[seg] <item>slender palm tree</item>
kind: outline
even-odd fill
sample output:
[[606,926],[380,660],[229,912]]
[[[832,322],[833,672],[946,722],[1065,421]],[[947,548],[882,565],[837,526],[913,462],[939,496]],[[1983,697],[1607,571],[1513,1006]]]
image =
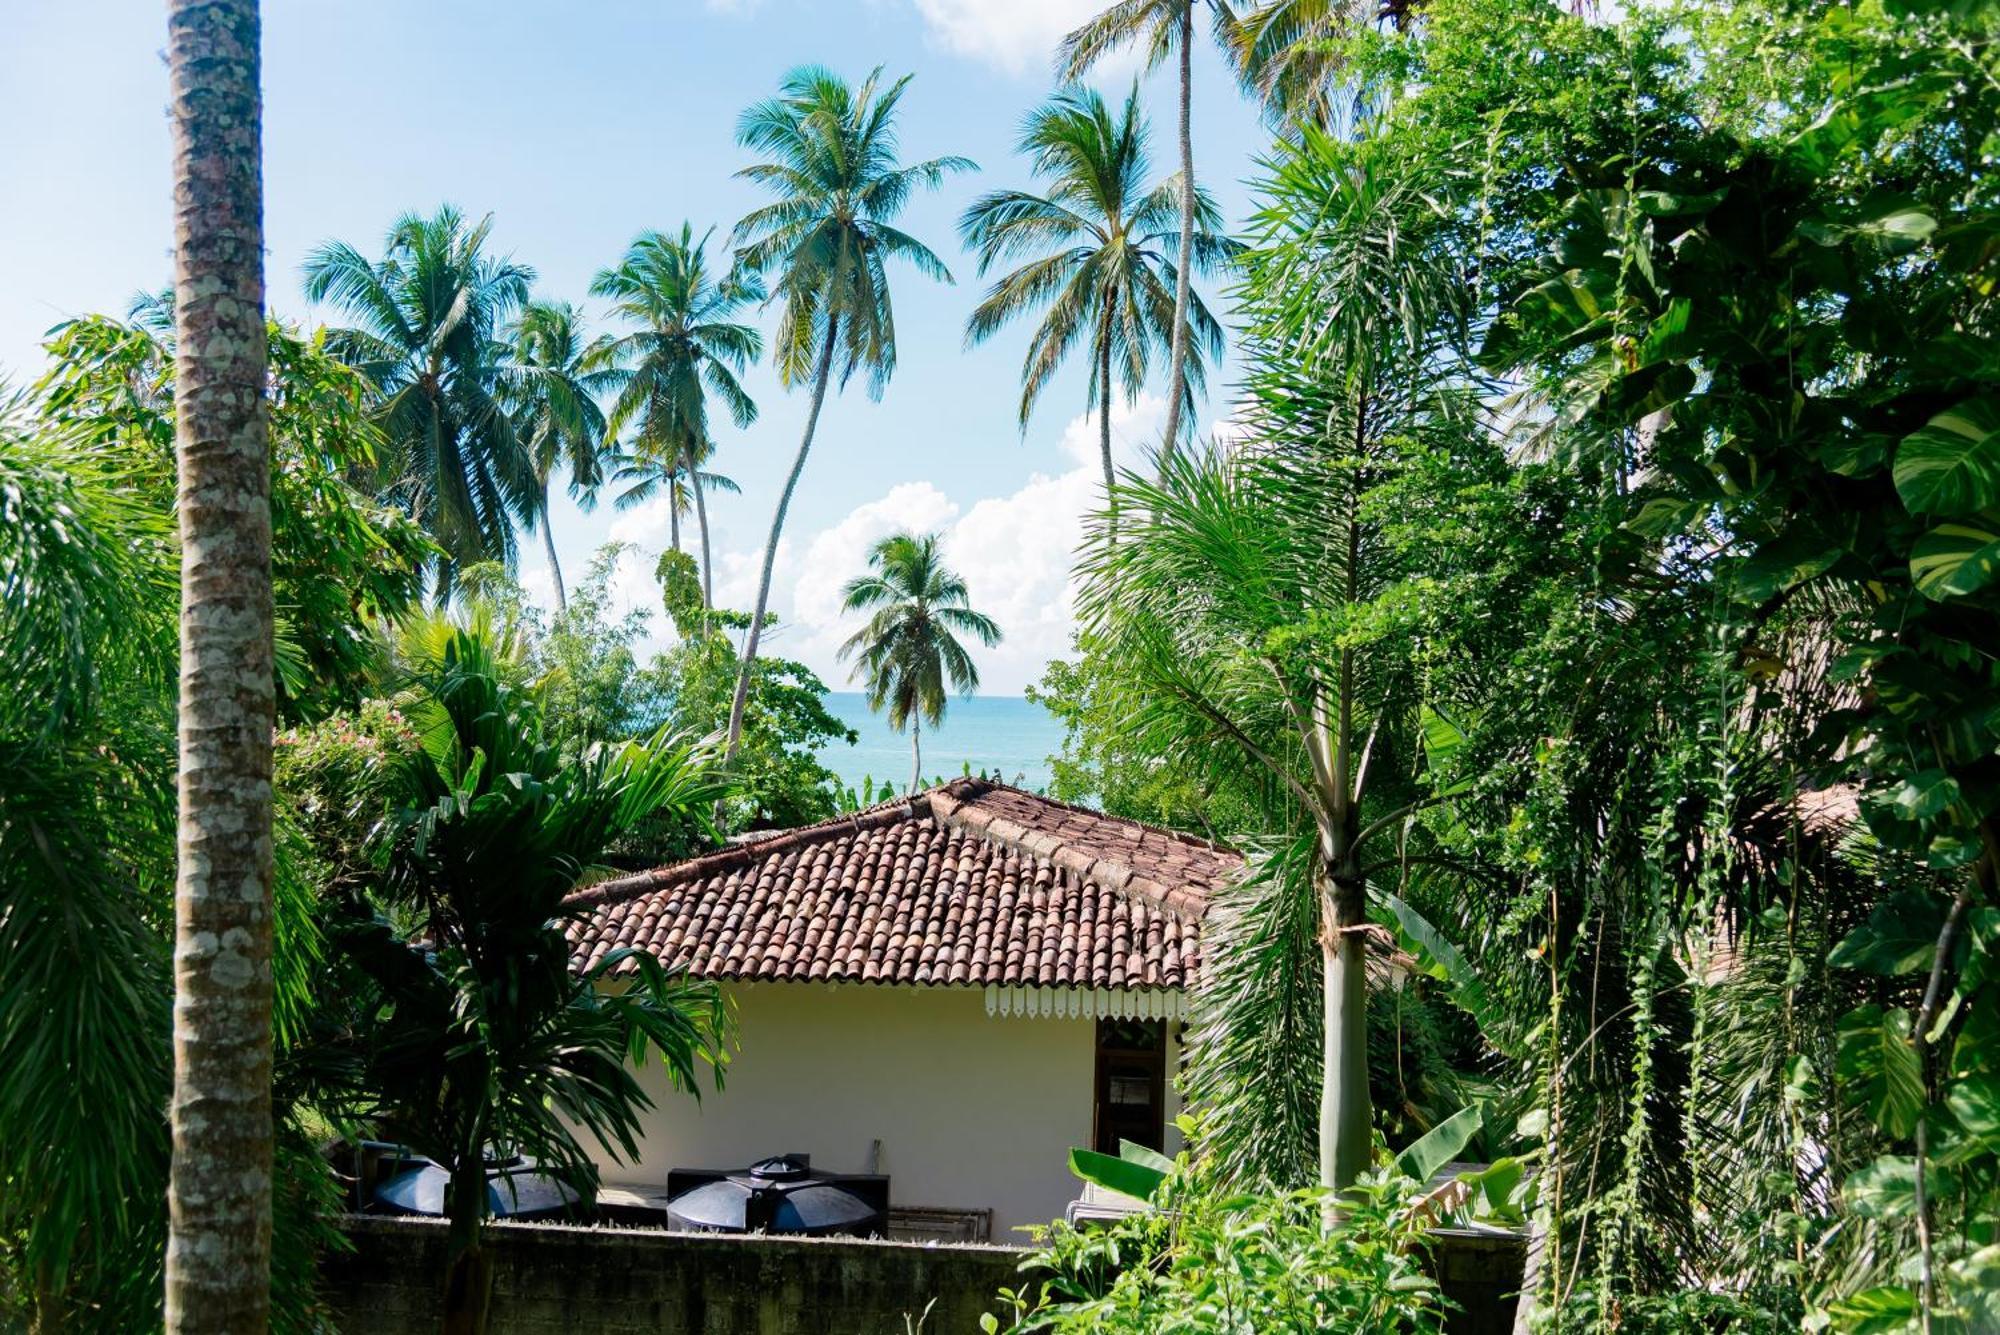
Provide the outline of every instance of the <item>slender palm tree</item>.
[[182,551],[178,865],[175,899],[174,1083],[171,1104],[170,1225],[165,1261],[165,1326],[172,1333],[261,1331],[268,1321],[272,1215],[272,747],[275,695],[261,171],[260,16],[257,0],[173,0],[167,14],[174,159],[177,503]]
[[[627,510],[662,495],[667,499],[670,525],[670,550],[681,551],[681,521],[693,512],[699,519],[703,511],[698,498],[712,492],[740,494],[740,487],[732,478],[700,467],[715,453],[712,443],[706,442],[674,458],[643,450],[624,450],[610,457],[611,481],[625,486],[613,503],[618,510]],[[712,585],[706,525],[702,519],[700,535],[704,593]],[[688,468],[689,454],[693,454],[694,470]]]
[[[1019,416],[1024,430],[1039,396],[1064,358],[1086,338],[1092,366],[1088,388],[1099,418],[1101,454],[1107,492],[1114,485],[1110,425],[1114,381],[1132,398],[1144,382],[1150,356],[1169,340],[1176,307],[1168,285],[1178,269],[1165,256],[1178,190],[1173,182],[1148,185],[1147,133],[1135,86],[1115,118],[1097,92],[1077,88],[1059,92],[1029,117],[1019,145],[1048,189],[1045,194],[1003,189],[977,200],[961,219],[962,235],[979,252],[982,275],[999,259],[1036,256],[991,287],[968,322],[967,344],[981,343],[1008,322],[1039,306],[1047,308],[1024,362]],[[1220,211],[1199,191],[1193,262],[1205,272],[1224,262],[1234,249],[1220,234]],[[1167,394],[1174,403],[1190,400],[1206,374],[1200,350],[1173,373]],[[1209,356],[1221,355],[1222,329],[1196,296],[1187,314]]]
[[[1079,623],[1121,666],[1120,722],[1128,743],[1217,777],[1257,773],[1290,794],[1289,868],[1278,884],[1309,885],[1318,945],[1324,1046],[1319,1100],[1321,1185],[1343,1190],[1366,1168],[1371,1152],[1363,946],[1368,886],[1408,850],[1398,842],[1407,815],[1446,793],[1398,793],[1394,769],[1370,762],[1385,732],[1409,731],[1421,703],[1407,674],[1384,669],[1387,640],[1361,641],[1316,629],[1367,622],[1377,601],[1413,575],[1410,550],[1385,541],[1373,498],[1411,441],[1465,438],[1468,392],[1439,353],[1465,293],[1464,274],[1420,244],[1435,209],[1421,185],[1399,175],[1384,154],[1355,161],[1324,136],[1309,136],[1277,161],[1263,233],[1246,259],[1245,309],[1252,360],[1248,445],[1165,461],[1158,481],[1122,485],[1136,519],[1118,542],[1085,548]],[[1244,993],[1255,1006],[1299,987],[1295,971]]]
[[370,261],[345,242],[324,242],[306,258],[305,289],[309,300],[330,302],[356,323],[333,336],[335,351],[368,375],[381,396],[378,411],[385,438],[381,490],[422,524],[443,551],[435,572],[438,601],[448,601],[457,568],[491,559],[511,566],[515,555],[514,525],[532,526],[542,505],[542,486],[498,386],[505,349],[496,332],[526,303],[533,270],[484,253],[492,218],[471,225],[448,204],[428,218],[407,213],[389,229],[382,260]]
[[[1135,41],[1143,47],[1147,69],[1155,68],[1171,54],[1178,59],[1179,245],[1175,274],[1174,322],[1171,327],[1169,385],[1182,384],[1189,355],[1190,269],[1194,262],[1197,205],[1191,133],[1192,59],[1195,11],[1201,0],[1113,0],[1097,16],[1064,37],[1059,56],[1060,77],[1066,82],[1077,80],[1107,54]],[[1178,395],[1170,395],[1161,453],[1169,458],[1178,447],[1184,433],[1193,429],[1192,404],[1184,405]],[[1219,37],[1224,41],[1234,19],[1226,0],[1210,0]]]
[[969,696],[979,684],[977,668],[958,636],[969,635],[990,648],[1001,642],[1001,630],[990,618],[971,609],[965,581],[942,562],[937,534],[915,535],[905,532],[882,539],[870,552],[871,573],[851,580],[844,588],[844,607],[851,612],[872,611],[869,621],[840,647],[841,659],[858,658],[856,674],[864,684],[871,710],[885,710],[892,730],[910,729],[912,749],[911,793],[921,784],[921,726],[926,719],[935,727],[942,723],[947,708],[946,688]]
[[788,73],[777,96],[745,110],[738,125],[738,142],[769,157],[737,173],[778,197],[740,220],[733,237],[746,271],[777,274],[770,298],[783,304],[772,354],[786,387],[810,383],[811,403],[801,443],[777,504],[765,550],[755,608],[748,628],[730,715],[727,758],[735,756],[767,606],[775,556],[787,512],[811,447],[827,389],[836,379],[843,386],[856,371],[866,372],[871,395],[879,397],[896,367],[896,338],[887,264],[891,258],[908,262],[925,276],[948,283],[953,279],[943,262],[921,242],[891,225],[917,187],[936,189],[949,174],[975,166],[963,157],[943,157],[900,167],[894,117],[910,76],[882,87],[879,66],[857,89],[824,68],[806,67]]
[[553,536],[549,507],[549,482],[560,467],[568,467],[570,495],[586,508],[594,504],[595,492],[604,480],[608,439],[606,418],[597,400],[609,388],[611,373],[604,365],[609,340],[587,341],[582,314],[572,303],[529,302],[512,328],[511,353],[502,374],[503,397],[514,413],[516,434],[529,453],[541,496],[537,514],[560,608],[566,607],[566,592]]
[[[737,378],[763,351],[759,331],[732,319],[743,306],[764,296],[757,276],[734,271],[717,278],[710,273],[705,250],[712,230],[696,242],[690,224],[684,223],[677,239],[651,230],[636,238],[617,267],[601,271],[592,281],[591,294],[612,299],[614,312],[636,328],[611,343],[608,354],[619,390],[608,425],[615,436],[630,426],[637,431],[629,459],[670,478],[678,474],[691,494],[701,539],[704,602],[713,605],[710,538],[701,465],[715,450],[708,415],[709,394],[721,399],[737,428],[747,428],[756,418],[758,409]],[[677,551],[680,503],[677,497],[670,510]]]

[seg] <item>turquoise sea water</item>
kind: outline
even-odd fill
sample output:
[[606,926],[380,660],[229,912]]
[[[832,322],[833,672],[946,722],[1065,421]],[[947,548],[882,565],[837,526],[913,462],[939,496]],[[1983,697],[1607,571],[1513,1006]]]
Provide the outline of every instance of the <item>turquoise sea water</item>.
[[[924,779],[959,776],[969,762],[972,772],[996,772],[1008,782],[1034,790],[1045,789],[1050,781],[1049,757],[1061,750],[1061,726],[1040,706],[1021,697],[977,696],[967,699],[951,698],[943,727],[922,731]],[[883,718],[871,712],[862,693],[833,691],[826,699],[829,710],[861,735],[858,745],[833,744],[822,751],[821,760],[849,786],[857,786],[870,775],[877,784],[887,778],[900,791],[910,778],[910,747],[908,734],[891,732]]]

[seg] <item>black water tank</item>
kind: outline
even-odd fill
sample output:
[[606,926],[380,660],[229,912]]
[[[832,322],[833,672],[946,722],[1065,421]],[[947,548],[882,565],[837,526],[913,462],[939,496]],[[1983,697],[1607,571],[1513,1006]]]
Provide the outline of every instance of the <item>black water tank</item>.
[[669,1227],[694,1231],[883,1237],[887,1235],[889,1178],[878,1175],[842,1175],[812,1172],[808,1155],[790,1154],[764,1159],[742,1170],[673,1170],[668,1177]]

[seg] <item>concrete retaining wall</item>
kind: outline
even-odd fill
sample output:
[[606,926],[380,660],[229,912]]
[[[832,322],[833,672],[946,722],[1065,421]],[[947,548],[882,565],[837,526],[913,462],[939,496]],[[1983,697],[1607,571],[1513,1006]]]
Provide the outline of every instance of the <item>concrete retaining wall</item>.
[[[968,1335],[1003,1287],[1020,1287],[1021,1250],[981,1245],[930,1245],[856,1239],[748,1238],[633,1229],[499,1223],[488,1230],[495,1275],[493,1335],[907,1335]],[[340,1224],[355,1250],[325,1260],[324,1289],[343,1335],[401,1335],[438,1329],[447,1232],[439,1221],[349,1216]],[[1446,1233],[1438,1236],[1431,1263],[1446,1292],[1460,1307],[1447,1325],[1452,1335],[1507,1335],[1523,1262],[1518,1239]]]
[[[493,1335],[903,1335],[906,1325],[927,1335],[972,1333],[1000,1287],[1017,1285],[1018,1250],[986,1246],[936,1246],[854,1239],[747,1238],[670,1233],[654,1230],[502,1224],[488,1231],[495,1272]],[[351,1217],[340,1225],[356,1250],[326,1259],[324,1289],[343,1335],[396,1335],[437,1329],[447,1234],[438,1221]],[[916,1322],[929,1304],[931,1314],[920,1328]]]

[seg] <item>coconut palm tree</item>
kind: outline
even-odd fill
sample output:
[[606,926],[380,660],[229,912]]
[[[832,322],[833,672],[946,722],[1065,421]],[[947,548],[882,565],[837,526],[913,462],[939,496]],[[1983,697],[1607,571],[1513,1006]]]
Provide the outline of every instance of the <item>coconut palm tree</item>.
[[1001,642],[1001,630],[990,618],[971,609],[965,581],[942,562],[937,534],[915,535],[905,532],[882,539],[870,552],[871,573],[851,580],[844,588],[844,608],[852,612],[873,611],[869,621],[840,647],[840,659],[858,658],[856,674],[864,684],[871,710],[885,710],[890,727],[900,732],[908,724],[912,747],[911,793],[921,784],[921,725],[926,719],[935,727],[942,723],[947,707],[946,689],[969,696],[978,686],[978,670],[958,636],[970,635],[989,648]]
[[559,467],[568,467],[570,495],[588,509],[604,479],[608,424],[597,400],[609,387],[611,373],[604,365],[609,340],[602,338],[587,343],[582,313],[569,302],[529,302],[512,329],[511,352],[502,377],[503,396],[515,415],[515,430],[531,459],[541,496],[537,512],[559,608],[566,607],[566,591],[553,538],[548,499],[550,481]]
[[174,167],[178,508],[182,552],[178,836],[173,973],[175,981],[169,1232],[165,1257],[165,1327],[174,1333],[262,1330],[269,1316],[274,1136],[272,1097],[272,750],[275,686],[261,178],[260,16],[257,0],[173,0],[168,9],[168,58]]
[[777,195],[776,200],[741,219],[733,235],[741,265],[750,272],[777,274],[770,298],[783,305],[772,354],[784,385],[810,384],[811,402],[801,443],[780,495],[765,548],[756,603],[748,628],[730,715],[727,757],[734,758],[768,603],[773,566],[784,520],[811,447],[829,384],[865,372],[871,396],[879,397],[896,367],[896,338],[887,264],[900,259],[936,281],[953,281],[944,263],[920,241],[891,225],[917,187],[936,189],[950,173],[974,168],[965,157],[942,157],[900,167],[895,115],[911,76],[882,87],[879,67],[856,89],[828,69],[805,66],[786,75],[778,95],[746,110],[739,121],[738,141],[768,157],[737,174]]
[[527,301],[532,269],[485,253],[492,218],[471,225],[449,204],[428,218],[406,213],[390,227],[382,260],[370,261],[345,242],[330,241],[313,250],[305,264],[305,292],[311,301],[331,303],[356,323],[331,340],[338,354],[369,376],[381,397],[378,412],[386,443],[381,464],[381,491],[423,524],[444,554],[434,569],[437,599],[448,601],[457,568],[493,559],[511,567],[515,554],[514,525],[533,526],[544,497],[532,458],[502,398],[499,381],[505,346],[495,334]]
[[[1019,415],[1023,430],[1041,393],[1064,358],[1084,340],[1091,359],[1090,393],[1099,418],[1101,454],[1107,492],[1114,483],[1109,422],[1115,381],[1130,399],[1144,383],[1149,357],[1170,340],[1176,307],[1168,286],[1179,270],[1166,256],[1178,188],[1171,182],[1148,184],[1147,133],[1135,86],[1115,119],[1099,93],[1079,88],[1060,91],[1029,117],[1019,144],[1046,185],[1045,195],[1009,189],[987,194],[969,207],[960,224],[965,241],[979,252],[982,275],[1001,258],[1035,257],[993,285],[968,321],[967,342],[975,345],[1030,309],[1046,308],[1024,360]],[[1225,262],[1234,247],[1220,235],[1220,212],[1204,192],[1199,192],[1192,261],[1206,272]],[[1188,317],[1209,356],[1222,354],[1222,329],[1197,296],[1190,299]],[[1190,403],[1205,374],[1200,350],[1169,381],[1169,400]]]
[[[737,428],[746,428],[757,419],[757,407],[736,378],[763,353],[759,331],[731,319],[743,306],[764,296],[756,275],[732,272],[717,278],[710,273],[705,250],[712,230],[696,242],[690,224],[684,222],[677,239],[654,231],[640,233],[616,267],[601,271],[592,281],[591,294],[613,300],[613,311],[636,328],[612,342],[607,355],[619,391],[608,423],[614,436],[633,426],[637,435],[628,459],[666,477],[679,476],[691,494],[701,538],[704,602],[713,603],[712,566],[702,464],[714,451],[714,439],[708,420],[708,395],[721,398]],[[680,502],[676,497],[671,512],[677,551]],[[621,505],[636,503],[636,487],[620,500]]]
[[[700,536],[704,603],[712,582],[708,536],[701,497],[712,492],[740,494],[739,484],[727,476],[700,468],[714,454],[713,444],[706,442],[675,458],[644,450],[622,451],[610,457],[611,481],[626,485],[613,501],[616,508],[625,511],[663,494],[669,500],[670,550],[681,551],[681,520],[692,512],[701,520]],[[687,462],[690,452],[696,467],[690,472]]]
[[[1098,15],[1066,36],[1059,51],[1059,73],[1064,82],[1077,80],[1107,54],[1135,41],[1143,47],[1147,69],[1156,68],[1170,53],[1178,57],[1179,238],[1178,260],[1174,267],[1174,322],[1171,327],[1169,385],[1182,385],[1189,356],[1190,269],[1195,262],[1197,199],[1195,190],[1191,130],[1193,19],[1199,0],[1114,0]],[[1177,449],[1183,433],[1193,429],[1193,415],[1176,395],[1170,395],[1161,453],[1168,457]],[[1225,0],[1209,0],[1219,37],[1224,40],[1234,18]]]
[[1388,24],[1401,33],[1413,22],[1421,0],[1257,0],[1223,28],[1222,37],[1244,86],[1264,102],[1268,117],[1284,126],[1307,124],[1325,130],[1335,121],[1337,84],[1346,56],[1345,39],[1370,24]]

